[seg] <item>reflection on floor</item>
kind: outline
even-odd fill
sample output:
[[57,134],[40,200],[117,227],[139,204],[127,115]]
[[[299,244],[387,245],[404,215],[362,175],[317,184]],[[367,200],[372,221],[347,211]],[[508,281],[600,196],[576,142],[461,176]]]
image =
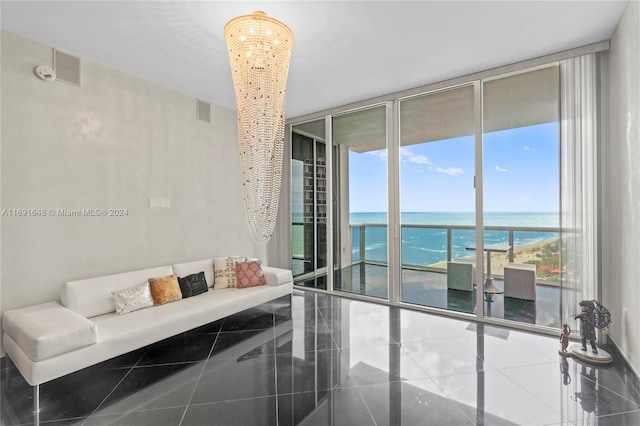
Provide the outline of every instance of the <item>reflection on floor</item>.
[[[483,425],[573,425],[580,424],[619,425],[640,425],[640,396],[638,379],[617,360],[610,368],[596,367],[558,357],[559,339],[555,338],[306,291],[297,291],[290,306],[286,298],[241,313],[42,385],[40,423],[55,425],[320,425]],[[11,362],[6,362],[1,381],[2,425],[32,424],[31,390]]]
[[[447,278],[446,273],[442,273],[402,269],[402,301],[409,303],[469,313],[476,313],[475,292],[447,289]],[[536,285],[536,302],[504,297],[500,294],[493,296],[493,303],[484,303],[486,316],[500,318],[532,324],[560,328],[559,307],[559,291],[558,287]],[[334,288],[346,292],[366,295],[386,299],[388,294],[387,266],[361,263],[342,269],[336,273]],[[503,288],[503,282],[497,279],[493,281],[498,288]],[[322,288],[318,283],[314,283],[316,288]],[[306,285],[313,286],[310,280]]]

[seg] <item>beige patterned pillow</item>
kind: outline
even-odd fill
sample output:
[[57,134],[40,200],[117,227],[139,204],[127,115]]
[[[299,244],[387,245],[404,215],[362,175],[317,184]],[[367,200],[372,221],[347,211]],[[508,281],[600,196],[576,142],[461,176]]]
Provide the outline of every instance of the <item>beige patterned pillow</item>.
[[154,302],[151,295],[149,283],[145,283],[138,286],[125,289],[118,291],[111,292],[113,297],[116,309],[116,315],[121,315],[145,308],[154,306]]
[[235,262],[245,262],[245,257],[241,256],[234,256],[230,257],[215,258],[213,262],[214,264],[214,289],[222,289],[230,287],[236,287],[236,277]]

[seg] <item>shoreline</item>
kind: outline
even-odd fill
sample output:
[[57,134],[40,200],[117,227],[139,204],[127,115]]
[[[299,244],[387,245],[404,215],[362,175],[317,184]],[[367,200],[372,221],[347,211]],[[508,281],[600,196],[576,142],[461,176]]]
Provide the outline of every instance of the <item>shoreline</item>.
[[[554,239],[544,240],[533,243],[523,245],[514,247],[514,263],[531,263],[541,257],[541,253],[557,242],[557,238]],[[508,253],[503,253],[493,252],[491,255],[492,271],[492,275],[503,275],[504,271],[504,267],[508,262]],[[447,267],[447,261],[443,261],[428,265],[430,267],[446,269]],[[471,255],[469,256],[465,256],[464,259],[475,259],[475,255]]]

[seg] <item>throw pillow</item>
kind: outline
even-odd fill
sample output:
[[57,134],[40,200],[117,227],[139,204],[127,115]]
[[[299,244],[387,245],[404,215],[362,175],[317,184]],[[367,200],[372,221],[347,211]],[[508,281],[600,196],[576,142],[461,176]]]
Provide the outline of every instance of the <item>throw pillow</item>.
[[230,287],[236,287],[236,278],[235,263],[239,261],[244,262],[246,259],[242,256],[235,256],[231,257],[214,258],[214,289],[222,289]]
[[126,289],[111,292],[113,297],[116,309],[116,315],[121,315],[145,308],[154,306],[154,302],[151,294],[149,282],[144,284]]
[[178,277],[178,280],[183,299],[185,298],[198,295],[208,291],[208,287],[205,276],[205,272],[203,271],[198,273],[189,275],[185,277]]
[[238,262],[235,264],[236,272],[237,288],[243,288],[264,285],[265,281],[264,274],[262,268],[262,262],[258,260],[259,261],[254,261]]
[[155,305],[160,305],[181,299],[182,295],[178,281],[175,275],[166,276],[153,278],[149,278],[149,283],[152,297]]

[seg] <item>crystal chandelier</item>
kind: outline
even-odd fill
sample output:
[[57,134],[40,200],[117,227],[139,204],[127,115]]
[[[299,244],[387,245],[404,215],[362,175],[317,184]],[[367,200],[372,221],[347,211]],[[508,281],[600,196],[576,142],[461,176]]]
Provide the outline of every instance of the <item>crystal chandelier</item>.
[[274,230],[279,201],[283,162],[284,129],[286,96],[286,83],[289,67],[290,53],[294,43],[293,33],[286,25],[268,16],[263,12],[256,11],[251,15],[240,16],[229,21],[224,28],[224,36],[228,44],[231,68],[237,103],[238,130],[244,199],[250,233],[258,245],[266,245]]

